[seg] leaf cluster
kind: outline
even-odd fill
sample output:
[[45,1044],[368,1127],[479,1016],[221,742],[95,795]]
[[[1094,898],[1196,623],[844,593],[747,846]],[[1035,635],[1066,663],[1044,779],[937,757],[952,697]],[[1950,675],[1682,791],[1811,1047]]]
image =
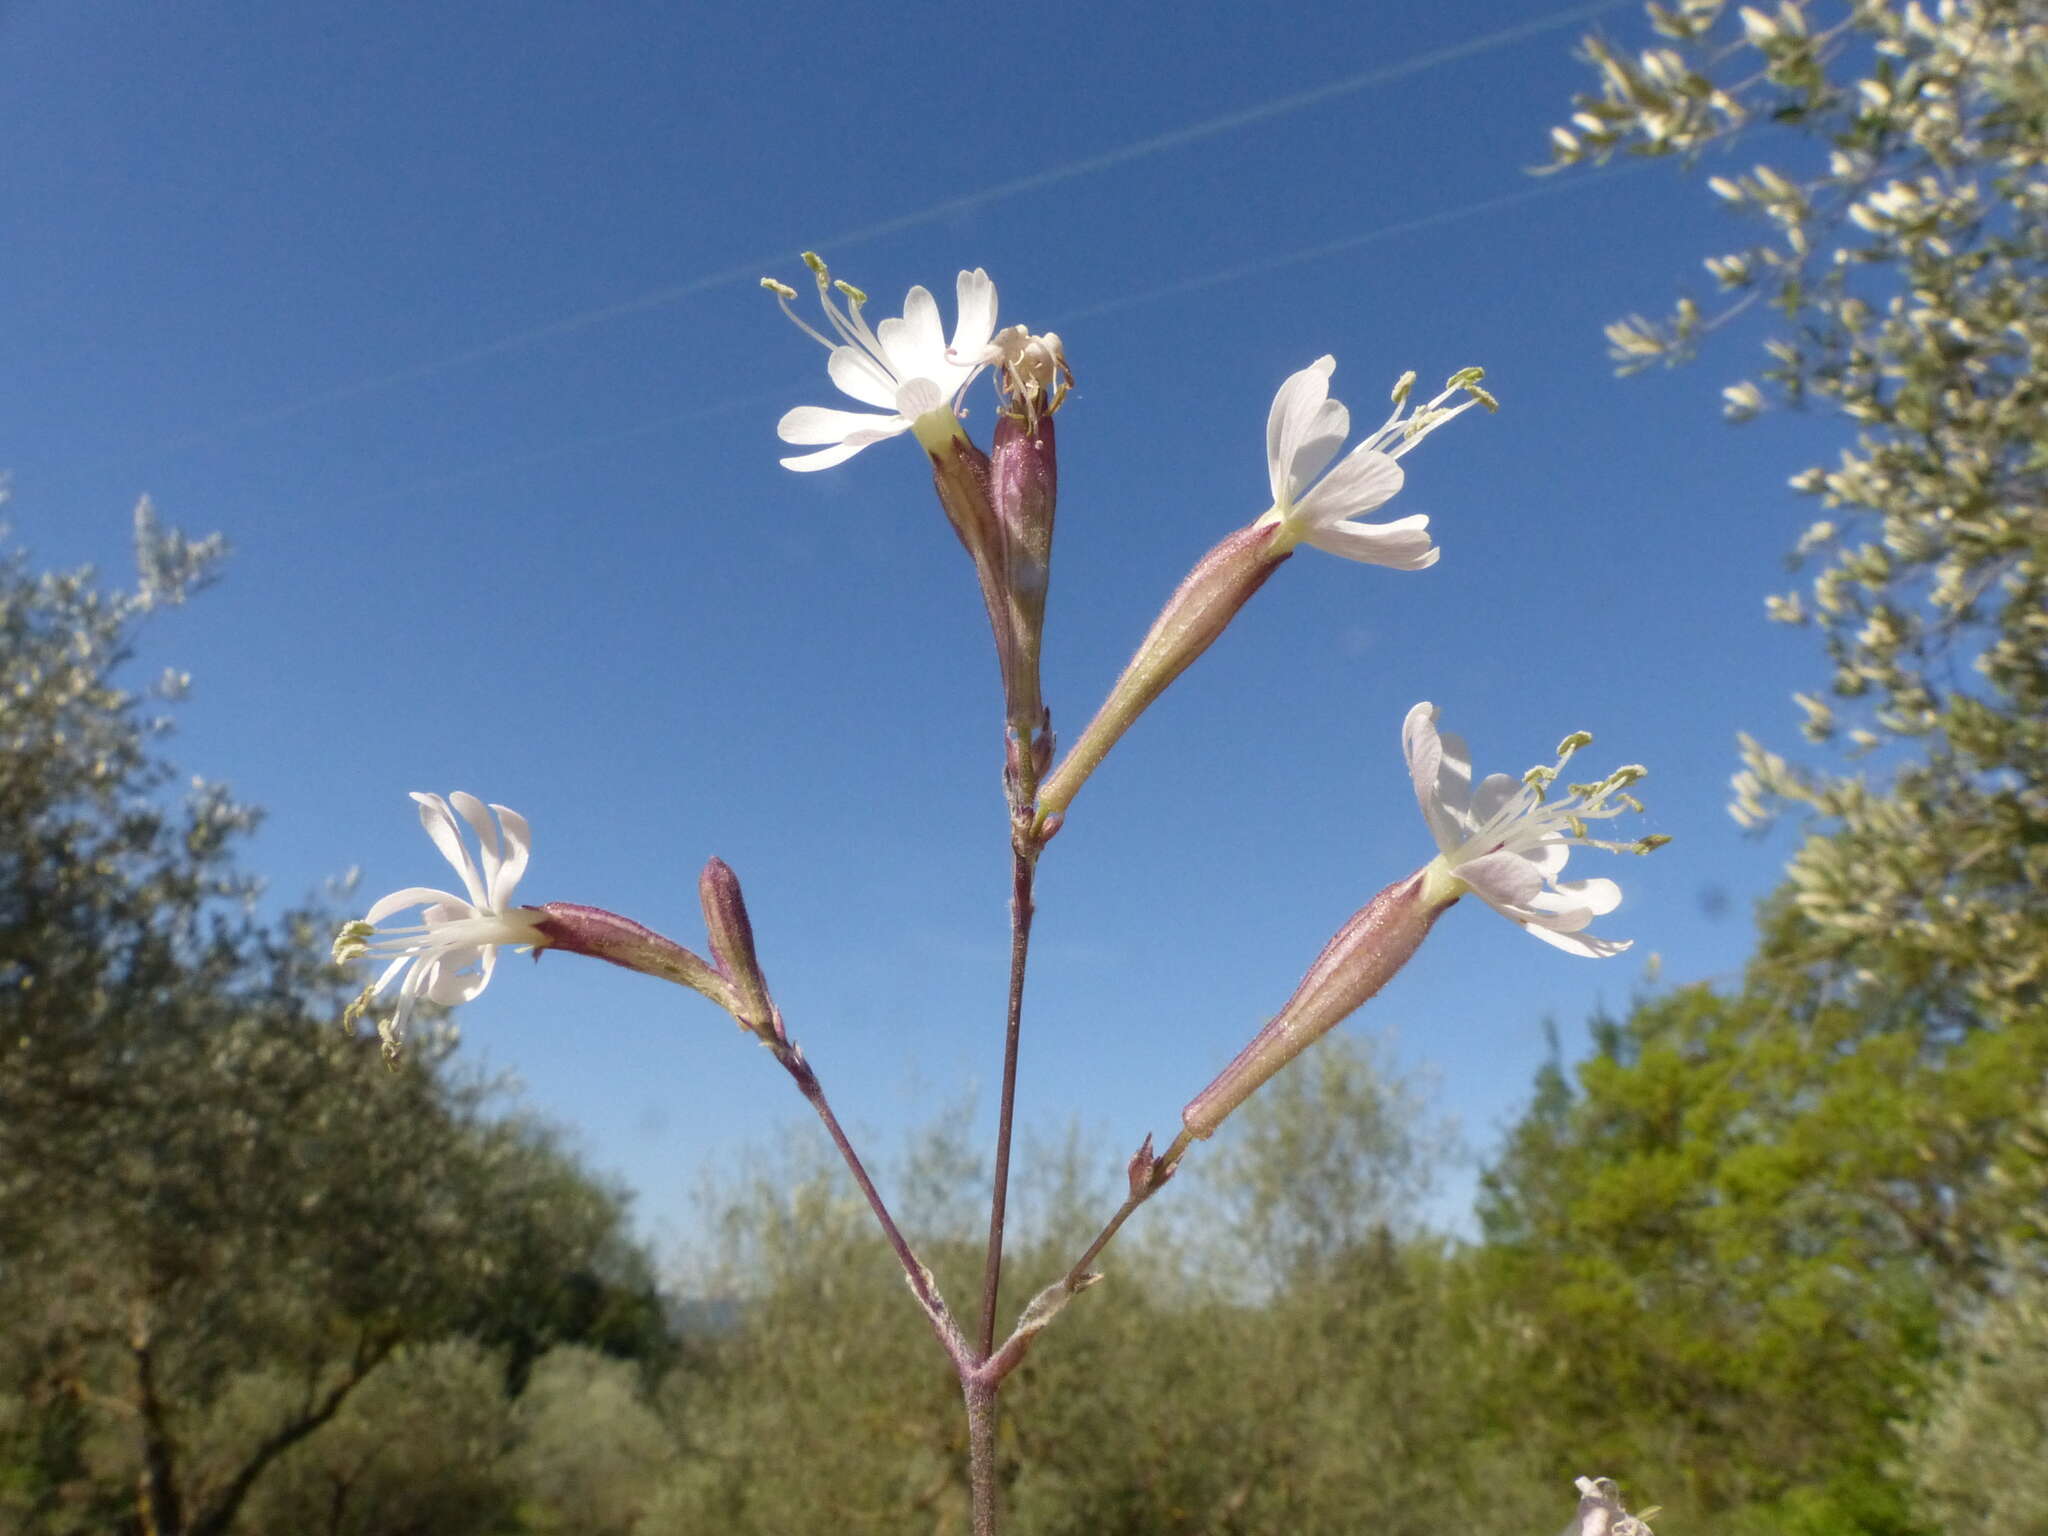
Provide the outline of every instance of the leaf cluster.
[[1797,695],[1810,741],[1837,741],[1865,763],[1849,772],[1802,767],[1746,737],[1733,810],[1750,825],[1792,806],[1814,830],[1791,864],[1792,895],[1810,921],[1808,956],[1876,975],[1871,950],[1916,969],[1922,989],[1958,993],[1983,1014],[2011,1020],[2048,1000],[2048,482],[2048,179],[2048,19],[2034,0],[1783,0],[1772,9],[1685,0],[1648,9],[1661,43],[1635,55],[1597,38],[1586,45],[1598,82],[1552,139],[1557,166],[1600,161],[1620,152],[1701,159],[1734,148],[1772,158],[1707,183],[1757,233],[1745,245],[1707,259],[1720,307],[1686,296],[1662,322],[1632,316],[1609,327],[1622,370],[1692,357],[1710,333],[1751,306],[1772,310],[1762,383],[1743,380],[1724,391],[1730,418],[1746,419],[1774,402],[1838,411],[1852,438],[1836,464],[1803,468],[1790,484],[1821,507],[1797,542],[1794,564],[1812,569],[1806,586],[1770,598],[1770,617],[1819,629],[1829,668],[1825,688]]

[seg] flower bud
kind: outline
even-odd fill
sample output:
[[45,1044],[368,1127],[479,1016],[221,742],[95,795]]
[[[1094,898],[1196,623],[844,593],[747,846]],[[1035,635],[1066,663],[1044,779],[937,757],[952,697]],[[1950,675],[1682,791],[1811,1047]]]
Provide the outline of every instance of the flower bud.
[[1178,1159],[1179,1152],[1170,1146],[1164,1158],[1151,1148],[1151,1135],[1147,1135],[1135,1153],[1130,1153],[1130,1163],[1124,1167],[1124,1178],[1130,1182],[1130,1198],[1143,1201],[1174,1175],[1174,1170],[1181,1164],[1168,1159]]
[[757,960],[751,923],[737,876],[721,859],[710,858],[700,876],[699,891],[714,959],[738,995],[739,1006],[735,1011],[736,1022],[766,1039],[780,1037],[779,1020]]
[[1275,554],[1276,523],[1250,525],[1226,537],[1201,560],[1172,595],[1100,709],[1046,783],[1039,800],[1039,827],[1062,815],[1083,783],[1138,716],[1216,640],[1241,608],[1289,554],[1285,549]]
[[1235,1109],[1298,1054],[1369,1000],[1409,960],[1440,914],[1459,898],[1432,884],[1425,869],[1386,888],[1346,923],[1326,946],[1279,1014],[1275,1016],[1206,1089],[1183,1109],[1182,1120],[1188,1135],[1206,1140]]

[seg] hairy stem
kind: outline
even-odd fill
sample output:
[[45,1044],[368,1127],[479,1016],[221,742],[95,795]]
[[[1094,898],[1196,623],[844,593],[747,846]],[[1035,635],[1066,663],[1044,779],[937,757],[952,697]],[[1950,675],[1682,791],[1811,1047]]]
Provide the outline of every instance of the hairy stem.
[[969,1431],[971,1511],[973,1536],[996,1536],[998,1525],[995,1466],[997,1395],[997,1385],[970,1378],[963,1384]]

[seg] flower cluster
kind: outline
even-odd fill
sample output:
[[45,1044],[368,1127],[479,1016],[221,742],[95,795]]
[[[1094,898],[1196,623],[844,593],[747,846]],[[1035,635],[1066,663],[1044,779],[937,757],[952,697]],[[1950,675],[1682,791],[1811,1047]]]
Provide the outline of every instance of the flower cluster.
[[[900,316],[868,322],[865,294],[806,253],[829,335],[795,315],[796,290],[764,278],[790,319],[828,350],[827,376],[866,411],[797,406],[780,419],[781,439],[813,450],[781,461],[794,471],[820,470],[909,431],[929,455],[939,499],[977,567],[1003,667],[1011,748],[1008,771],[1017,852],[1032,859],[1059,827],[1075,792],[1126,729],[1212,643],[1285,558],[1303,544],[1361,563],[1419,572],[1440,558],[1424,516],[1364,522],[1404,487],[1403,457],[1427,436],[1475,405],[1497,408],[1477,369],[1460,370],[1433,399],[1412,407],[1413,373],[1396,382],[1387,420],[1353,444],[1349,410],[1329,393],[1336,360],[1325,355],[1280,384],[1265,425],[1269,508],[1205,555],[1169,600],[1099,712],[1057,765],[1037,674],[1056,489],[1054,417],[1073,383],[1060,337],[997,324],[997,288],[984,270],[959,271],[951,336],[928,289],[911,287]],[[1436,706],[1422,702],[1408,712],[1401,731],[1408,772],[1438,853],[1419,872],[1384,889],[1333,937],[1282,1010],[1183,1116],[1189,1135],[1204,1136],[1276,1069],[1374,994],[1406,961],[1443,911],[1469,892],[1549,946],[1587,958],[1613,957],[1630,945],[1589,931],[1622,897],[1614,880],[1561,878],[1573,847],[1649,852],[1663,837],[1620,843],[1591,835],[1590,825],[1641,807],[1628,790],[1644,773],[1634,765],[1555,794],[1560,772],[1590,736],[1568,736],[1554,765],[1476,781],[1464,740],[1439,730]],[[518,814],[459,792],[450,799],[415,793],[424,827],[461,878],[465,895],[413,886],[384,897],[336,940],[336,958],[387,961],[351,1014],[396,987],[396,1010],[381,1032],[394,1051],[420,1001],[462,1003],[489,984],[499,946],[562,948],[679,981],[704,993],[770,1045],[788,1045],[753,956],[735,880],[713,859],[702,890],[716,958],[711,963],[615,914],[557,902],[541,909],[510,904],[531,840]],[[993,367],[999,405],[993,457],[974,445],[960,425],[968,386]],[[419,920],[403,927],[379,926],[412,908]],[[475,856],[462,838],[461,822],[476,836]]]

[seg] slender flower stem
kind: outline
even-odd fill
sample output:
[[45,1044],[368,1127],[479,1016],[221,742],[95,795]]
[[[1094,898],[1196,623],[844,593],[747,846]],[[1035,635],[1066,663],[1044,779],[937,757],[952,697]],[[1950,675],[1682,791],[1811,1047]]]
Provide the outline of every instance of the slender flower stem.
[[1010,1157],[1012,1145],[1023,992],[1034,906],[1033,897],[1036,851],[1021,841],[1013,846],[1011,966],[989,1230],[980,1309],[979,1357],[986,1358],[994,1344],[999,1298]]
[[816,1075],[795,1045],[771,1046],[776,1057],[818,1115],[866,1199],[904,1271],[910,1287],[957,1371],[965,1379],[974,1363],[929,1270],[919,1260],[900,1231],[831,1108]]
[[1149,1178],[1133,1190],[1095,1238],[1070,1267],[1062,1282],[1070,1294],[1082,1289],[1087,1283],[1088,1267],[1106,1247],[1131,1215],[1162,1187],[1175,1170],[1194,1138],[1184,1129],[1155,1161]]
[[722,861],[713,859],[702,882],[713,936],[724,945],[724,963],[744,969],[742,983],[655,931],[603,909],[555,902],[535,910],[545,915],[540,929],[549,947],[590,956],[704,993],[758,1035],[815,1110],[867,1201],[937,1337],[963,1381],[978,1363],[939,1293],[935,1281],[904,1238],[830,1106],[819,1079],[796,1044],[789,1040],[779,1011],[772,1006],[755,956],[752,932],[736,879]]
[[[978,1380],[994,1391],[1021,1363],[1035,1338],[1071,1299],[1101,1278],[1088,1268],[1119,1232],[1130,1216],[1170,1179],[1194,1137],[1184,1130],[1160,1157],[1151,1157],[1149,1137],[1135,1162],[1130,1194],[1062,1278],[1040,1292],[1027,1308],[1023,1318],[1002,1345],[987,1353],[975,1373]],[[1145,1176],[1137,1176],[1141,1158]]]

